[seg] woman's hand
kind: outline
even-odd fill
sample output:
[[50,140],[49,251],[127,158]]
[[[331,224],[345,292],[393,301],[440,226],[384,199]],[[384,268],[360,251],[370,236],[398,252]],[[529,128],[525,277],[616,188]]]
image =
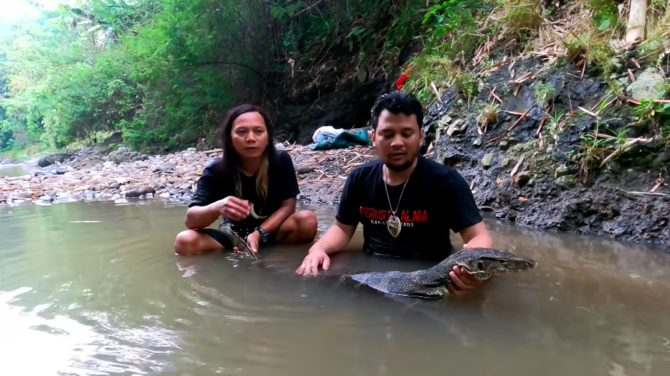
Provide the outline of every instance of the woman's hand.
[[221,215],[223,219],[228,219],[237,222],[241,221],[245,218],[250,215],[250,209],[249,202],[238,198],[233,196],[230,196],[218,201],[213,204],[217,212]]
[[[449,284],[447,288],[450,294],[456,296],[462,296],[475,289],[483,285],[483,281],[478,280],[470,275],[466,270],[459,266],[455,265],[449,275],[453,283]],[[466,243],[463,247],[464,250],[470,248]]]
[[248,235],[247,240],[247,244],[251,250],[255,253],[257,253],[260,241],[260,233],[257,231],[255,231]]

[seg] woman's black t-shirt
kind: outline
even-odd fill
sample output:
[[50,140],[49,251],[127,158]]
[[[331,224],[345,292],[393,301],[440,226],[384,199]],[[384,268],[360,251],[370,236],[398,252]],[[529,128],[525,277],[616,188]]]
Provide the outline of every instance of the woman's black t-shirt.
[[[256,176],[247,176],[240,172],[240,176],[242,188],[242,199],[254,204],[254,212],[259,216],[268,217],[278,210],[284,200],[295,197],[300,193],[293,162],[289,154],[285,151],[277,151],[276,155],[270,161],[268,172],[268,196],[265,202],[261,201],[256,188]],[[229,196],[236,196],[235,185],[232,173],[225,172],[221,162],[223,158],[215,158],[204,170],[197,184],[197,189],[188,207],[205,206]],[[236,228],[251,230],[264,222],[266,218],[262,219],[256,219],[250,215],[240,223],[235,223]]]

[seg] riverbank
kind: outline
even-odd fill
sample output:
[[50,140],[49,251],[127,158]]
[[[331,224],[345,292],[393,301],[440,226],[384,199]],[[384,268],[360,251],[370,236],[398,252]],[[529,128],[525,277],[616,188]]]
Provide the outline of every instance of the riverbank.
[[[215,158],[221,155],[221,149],[199,150],[192,148],[181,152],[164,155],[151,156],[134,152],[123,146],[111,152],[103,143],[71,156],[51,156],[53,160],[62,159],[63,163],[53,163],[30,174],[14,177],[0,177],[0,205],[32,201],[41,204],[81,201],[107,201],[124,202],[130,199],[158,198],[186,202],[190,201],[196,189],[197,182],[204,168]],[[292,156],[301,192],[297,199],[302,203],[332,205],[337,202],[348,173],[355,167],[376,158],[375,150],[370,147],[358,147],[321,151],[312,151],[306,146],[282,144],[277,144],[278,148],[285,150]]]

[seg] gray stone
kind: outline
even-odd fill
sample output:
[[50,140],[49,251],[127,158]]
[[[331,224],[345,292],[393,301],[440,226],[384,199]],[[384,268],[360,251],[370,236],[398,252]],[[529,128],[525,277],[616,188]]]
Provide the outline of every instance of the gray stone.
[[566,165],[564,164],[562,164],[558,166],[555,171],[555,178],[558,178],[564,176],[571,174],[570,173]]
[[473,146],[478,146],[476,147],[482,146],[483,142],[483,141],[482,137],[479,137],[473,141]]
[[628,86],[627,91],[633,98],[638,100],[647,99],[658,99],[662,95],[665,82],[664,76],[658,72],[656,68],[652,67],[648,67],[639,77],[637,77],[635,82]]
[[303,166],[298,166],[296,170],[297,174],[306,174],[311,172],[315,169],[313,167]]
[[529,171],[521,171],[516,177],[516,181],[520,188],[527,186],[531,179],[531,175]]
[[155,194],[155,190],[153,188],[144,186],[139,188],[126,192],[125,196],[128,197],[139,197],[145,195],[149,193]]
[[455,132],[460,132],[466,129],[467,127],[467,123],[462,119],[456,119],[449,127],[447,131],[447,135],[450,136]]
[[493,159],[494,155],[490,153],[488,154],[487,154],[482,158],[481,163],[484,168],[488,168],[491,166]]
[[574,176],[570,175],[565,175],[567,176],[562,176],[558,178],[555,180],[555,184],[563,188],[570,188],[575,186],[576,184],[576,180]]
[[502,162],[501,163],[501,167],[505,168],[511,166],[511,165],[513,162],[514,161],[510,158],[504,158]]
[[41,167],[46,167],[52,165],[56,163],[61,163],[66,160],[72,155],[68,154],[62,154],[52,153],[54,154],[49,154],[43,157],[38,160],[38,166]]
[[500,149],[505,150],[509,147],[509,142],[505,141],[500,141],[499,144]]
[[69,172],[75,171],[72,167],[68,166],[60,166],[62,167],[58,167],[55,171],[56,174],[60,175],[65,174]]

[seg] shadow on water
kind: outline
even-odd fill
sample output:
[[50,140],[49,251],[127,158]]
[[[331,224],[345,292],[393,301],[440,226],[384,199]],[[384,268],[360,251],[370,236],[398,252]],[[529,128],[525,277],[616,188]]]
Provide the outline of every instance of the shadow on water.
[[[496,246],[535,259],[539,266],[530,272],[496,278],[470,297],[433,302],[390,298],[371,290],[338,283],[339,274],[364,270],[414,270],[428,267],[432,263],[369,257],[355,251],[333,256],[331,271],[316,277],[300,277],[294,273],[309,247],[269,247],[261,250],[262,264],[226,252],[193,257],[174,256],[173,237],[183,229],[183,205],[144,201],[122,205],[110,203],[77,203],[46,206],[28,205],[0,208],[0,336],[3,374],[73,375],[150,374],[213,375],[218,374],[267,375],[405,375],[412,371],[427,375],[459,374],[534,375],[670,375],[670,265],[670,256],[653,248],[576,235],[547,233],[515,227],[487,218]],[[323,233],[335,215],[332,208],[315,207]],[[348,249],[354,251],[363,243],[360,231]],[[455,247],[462,245],[457,236],[452,236]]]

